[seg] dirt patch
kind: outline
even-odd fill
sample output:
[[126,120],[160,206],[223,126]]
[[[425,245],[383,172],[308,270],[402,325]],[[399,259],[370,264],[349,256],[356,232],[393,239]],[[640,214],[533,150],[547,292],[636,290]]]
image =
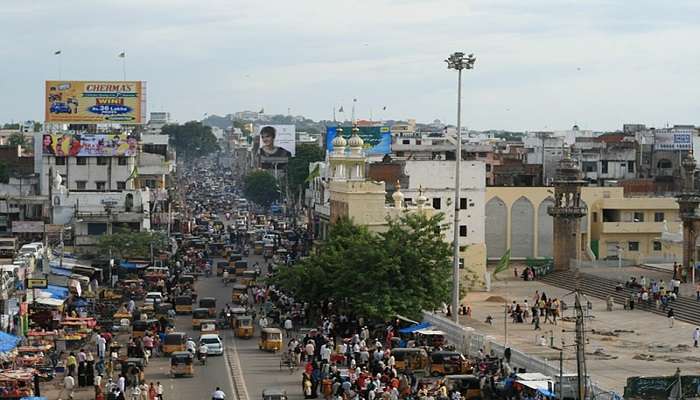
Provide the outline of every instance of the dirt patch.
[[500,296],[490,296],[484,300],[487,302],[504,303],[505,303],[508,301],[504,298]]

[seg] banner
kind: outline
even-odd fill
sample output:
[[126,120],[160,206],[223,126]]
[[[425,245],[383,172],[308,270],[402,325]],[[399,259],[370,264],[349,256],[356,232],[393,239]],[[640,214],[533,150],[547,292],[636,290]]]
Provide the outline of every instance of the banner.
[[[368,155],[382,155],[391,153],[391,135],[389,127],[381,126],[373,126],[369,127],[358,127],[359,130],[358,135],[363,139],[365,152]],[[332,142],[336,135],[337,129],[339,127],[327,127],[326,142],[326,150],[329,151],[333,150]],[[346,139],[349,138],[352,133],[352,126],[342,127],[343,131],[343,135]]]
[[296,134],[295,129],[295,125],[263,125],[258,128],[259,142],[259,148],[258,152],[262,162],[266,162],[266,159],[285,159],[295,155]]
[[110,123],[129,124],[145,124],[145,82],[139,81],[46,81],[45,94],[45,123],[65,123],[88,124]]
[[12,233],[43,233],[44,229],[44,221],[12,221]]
[[657,130],[654,135],[654,150],[669,150],[673,151],[684,150],[692,150],[692,131],[676,130]]
[[42,138],[42,154],[63,157],[67,156],[80,157],[85,157],[89,156],[96,157],[129,156],[135,156],[138,148],[138,143],[137,138],[123,134],[113,134],[109,135],[99,134],[44,134]]

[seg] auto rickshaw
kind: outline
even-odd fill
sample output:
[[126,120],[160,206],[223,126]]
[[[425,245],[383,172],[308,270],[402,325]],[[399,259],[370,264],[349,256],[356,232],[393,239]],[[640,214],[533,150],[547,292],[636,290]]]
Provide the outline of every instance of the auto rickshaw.
[[232,287],[232,302],[236,303],[240,303],[240,300],[242,295],[247,293],[247,286],[242,284],[234,284]]
[[193,329],[199,329],[202,321],[208,319],[209,319],[210,315],[209,314],[209,309],[205,308],[197,308],[193,310],[192,317],[192,325]]
[[248,268],[248,262],[245,260],[237,260],[234,265],[235,269],[235,273],[238,277],[238,275],[242,275]]
[[254,333],[254,328],[253,321],[251,316],[244,315],[240,315],[235,317],[234,329],[234,333],[236,337],[243,338],[249,338],[253,337]]
[[264,247],[263,241],[255,241],[254,244],[254,254],[257,255],[262,255]]
[[222,276],[224,271],[229,265],[229,263],[225,261],[218,261],[216,265],[216,275],[218,276]]
[[480,387],[480,381],[479,377],[472,375],[451,375],[445,377],[445,383],[448,391],[456,390],[460,392],[463,400],[481,399],[482,395]]
[[274,245],[271,243],[267,244],[265,244],[263,250],[263,257],[268,258],[272,258],[274,254]]
[[201,334],[218,334],[218,330],[216,324],[216,320],[203,320],[200,324],[200,328]]
[[246,270],[248,271],[244,271],[242,275],[238,278],[238,282],[243,285],[250,287],[254,285],[257,277],[257,273],[256,272],[251,270]]
[[243,259],[243,255],[239,253],[231,253],[230,255],[229,253],[229,258],[228,258],[230,263],[234,263]]
[[265,388],[262,392],[262,400],[287,400],[287,393],[284,389],[273,387],[275,388]]
[[268,351],[275,352],[281,350],[282,346],[282,333],[280,329],[276,328],[263,328],[261,331],[261,336],[259,344],[259,349],[264,351]]
[[178,282],[180,284],[186,284],[193,285],[195,280],[195,275],[185,274],[179,277]]
[[203,297],[199,299],[199,308],[204,308],[208,309],[209,313],[209,317],[216,317],[216,298],[212,297]]
[[395,369],[398,371],[403,371],[409,369],[415,372],[420,371],[427,372],[429,361],[428,353],[423,348],[398,348],[396,349],[392,349],[391,353],[394,357],[395,361]]
[[174,320],[175,309],[171,303],[160,303],[155,306],[154,313],[154,317],[157,319],[165,318],[171,324]]
[[177,314],[187,314],[192,313],[192,297],[188,295],[189,296],[179,296],[175,298],[175,310]]
[[430,354],[430,373],[435,376],[439,375],[468,374],[473,371],[473,367],[465,357],[461,353],[454,351],[435,351]]
[[179,332],[172,332],[166,334],[162,346],[164,354],[170,354],[176,352],[181,352],[186,350],[186,337],[185,333]]
[[145,336],[145,333],[148,329],[148,325],[146,321],[139,320],[135,320],[132,324],[132,332],[131,334],[133,338],[139,338]]
[[194,374],[193,362],[194,356],[189,352],[183,351],[180,351],[172,353],[171,358],[171,365],[170,372],[173,377],[182,376],[193,376]]

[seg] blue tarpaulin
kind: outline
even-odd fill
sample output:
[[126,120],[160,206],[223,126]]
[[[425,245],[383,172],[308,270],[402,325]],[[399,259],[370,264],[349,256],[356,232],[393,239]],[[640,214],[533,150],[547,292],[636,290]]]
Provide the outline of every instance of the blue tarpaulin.
[[48,285],[47,288],[41,290],[50,293],[52,299],[64,300],[68,298],[69,294],[69,288],[53,285]]
[[122,261],[119,265],[120,265],[121,268],[130,269],[139,269],[144,268],[148,265],[143,264],[139,264]]
[[555,394],[547,390],[541,388],[537,390],[538,392],[539,393],[547,397],[555,398],[556,396]]
[[21,339],[19,337],[0,331],[0,353],[4,353],[8,352],[12,350],[17,346]]
[[19,399],[21,400],[47,400],[47,398],[46,397],[42,397],[33,396],[29,397],[23,397]]
[[431,324],[427,322],[424,322],[404,328],[400,329],[398,333],[405,333],[403,334],[412,333],[418,330],[425,329],[431,326]]
[[51,268],[50,273],[59,276],[70,276],[72,275],[72,271],[52,265]]

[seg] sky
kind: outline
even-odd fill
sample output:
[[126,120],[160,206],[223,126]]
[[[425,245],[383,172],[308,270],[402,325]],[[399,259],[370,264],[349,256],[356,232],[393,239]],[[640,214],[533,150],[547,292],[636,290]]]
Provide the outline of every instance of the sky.
[[[447,69],[444,59],[454,51],[476,54],[475,69],[464,72],[462,122],[471,129],[543,130],[569,129],[575,123],[583,129],[617,130],[625,123],[640,123],[660,127],[669,124],[699,124],[700,40],[700,2],[696,0],[651,1],[645,0],[362,0],[340,1],[316,0],[100,0],[0,0],[0,58],[3,64],[0,79],[0,121],[43,120],[44,80],[55,79],[122,80],[124,60],[127,80],[147,80],[148,111],[169,111],[178,122],[202,118],[205,113],[223,115],[237,111],[264,109],[266,113],[303,115],[313,119],[331,119],[334,107],[343,106],[347,119],[355,97],[357,118],[408,119],[455,123],[457,114],[457,72]],[[125,60],[116,56],[124,50]]]

